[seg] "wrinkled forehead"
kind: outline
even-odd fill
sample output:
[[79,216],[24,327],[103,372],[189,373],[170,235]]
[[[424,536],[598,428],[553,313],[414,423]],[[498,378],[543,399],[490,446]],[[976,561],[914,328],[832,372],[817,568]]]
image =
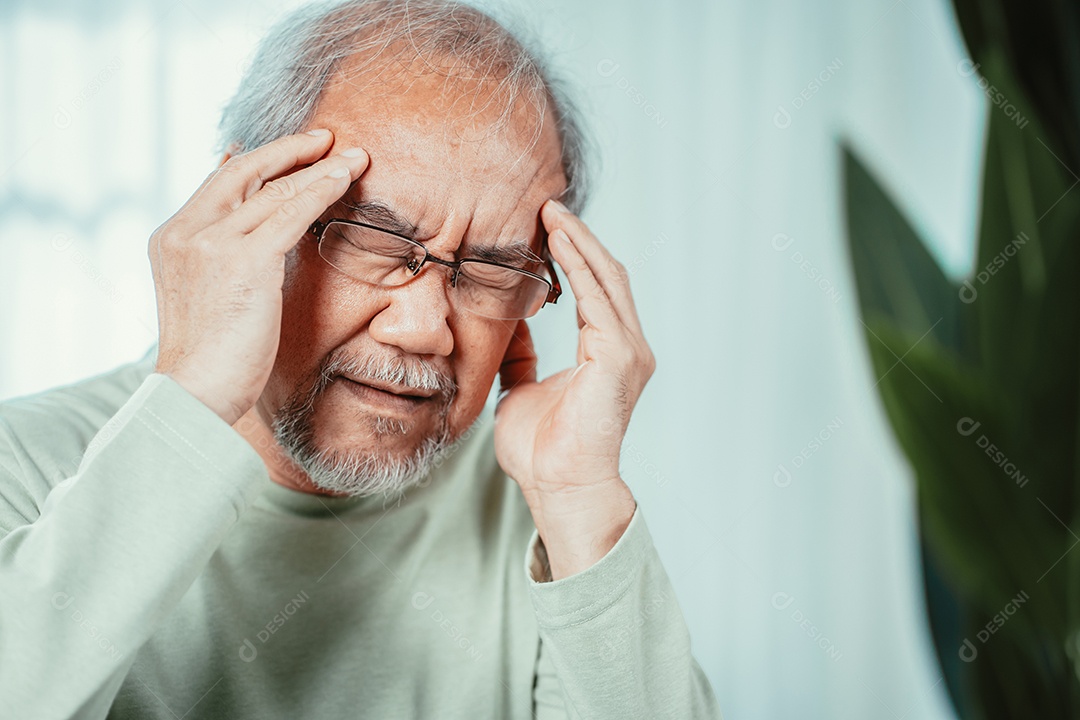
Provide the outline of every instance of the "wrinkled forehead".
[[395,49],[391,46],[372,57],[366,53],[344,60],[321,94],[317,112],[332,114],[344,125],[353,124],[393,140],[406,130],[411,140],[422,134],[430,143],[429,151],[442,150],[447,161],[453,152],[482,165],[476,168],[483,173],[549,161],[561,152],[553,116],[544,87],[533,84],[526,75],[484,74],[450,60]]
[[311,125],[326,126],[335,132],[335,152],[355,144],[365,148],[370,156],[369,169],[354,188],[356,199],[375,200],[401,209],[424,232],[423,222],[440,223],[440,213],[470,214],[470,221],[494,224],[532,224],[544,200],[561,195],[567,185],[562,167],[561,148],[552,112],[542,98],[528,92],[511,92],[503,81],[454,76],[418,58],[410,63],[346,64],[324,90]]

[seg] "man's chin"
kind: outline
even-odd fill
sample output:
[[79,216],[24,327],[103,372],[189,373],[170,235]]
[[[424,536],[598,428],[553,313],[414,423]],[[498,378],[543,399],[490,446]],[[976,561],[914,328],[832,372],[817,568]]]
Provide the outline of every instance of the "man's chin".
[[433,406],[418,408],[427,411],[408,414],[392,411],[383,413],[351,398],[331,386],[310,405],[288,405],[279,412],[274,422],[275,437],[285,452],[308,476],[314,486],[329,493],[362,496],[382,494],[387,497],[400,496],[405,490],[421,481],[447,452],[452,442],[444,413]]
[[441,435],[434,427],[421,429],[397,418],[378,416],[373,416],[355,420],[346,427],[321,427],[316,424],[307,443],[323,453],[342,455],[359,455],[366,454],[391,460],[402,459],[412,455],[429,439]]

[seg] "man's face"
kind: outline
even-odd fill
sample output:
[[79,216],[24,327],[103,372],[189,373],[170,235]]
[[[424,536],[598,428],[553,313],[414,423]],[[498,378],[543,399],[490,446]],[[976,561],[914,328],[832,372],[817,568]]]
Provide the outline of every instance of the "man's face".
[[[287,263],[281,342],[273,371],[258,407],[265,420],[291,415],[290,422],[301,421],[309,449],[341,459],[365,459],[368,465],[407,460],[426,444],[451,441],[467,429],[480,413],[517,322],[489,319],[454,308],[448,268],[431,263],[403,286],[373,287],[349,278],[323,260],[309,235],[301,241]],[[370,166],[357,184],[322,217],[354,218],[385,227],[393,225],[389,217],[359,217],[347,206],[376,202],[416,229],[414,237],[438,258],[452,260],[476,255],[476,249],[527,240],[534,252],[540,252],[539,208],[565,189],[558,138],[549,115],[539,129],[536,112],[522,108],[505,127],[494,124],[504,109],[486,92],[431,74],[415,76],[378,91],[360,90],[340,78],[326,88],[310,127],[327,127],[336,134],[332,154],[357,145],[369,152]],[[349,369],[365,363],[442,376],[442,381],[456,383],[456,392],[411,391],[405,384],[360,377]]]

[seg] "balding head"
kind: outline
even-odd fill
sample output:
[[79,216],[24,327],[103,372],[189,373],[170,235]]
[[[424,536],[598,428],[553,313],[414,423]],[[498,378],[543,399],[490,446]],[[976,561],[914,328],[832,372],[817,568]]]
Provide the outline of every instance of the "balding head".
[[308,126],[328,88],[345,84],[355,89],[359,108],[416,77],[427,75],[453,86],[454,114],[462,118],[482,114],[488,131],[514,125],[518,134],[539,136],[543,124],[552,126],[558,137],[567,188],[561,200],[573,210],[580,211],[585,204],[587,187],[586,145],[577,113],[564,87],[555,80],[536,52],[491,16],[461,3],[444,0],[351,0],[305,6],[278,23],[262,42],[238,90],[225,109],[220,125],[222,149],[247,150]]

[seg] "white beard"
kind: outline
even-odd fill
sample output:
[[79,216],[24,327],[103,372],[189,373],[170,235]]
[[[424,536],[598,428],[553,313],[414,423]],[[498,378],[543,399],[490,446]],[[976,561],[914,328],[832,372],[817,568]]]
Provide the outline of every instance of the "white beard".
[[[448,410],[456,391],[453,381],[437,371],[424,361],[398,358],[382,361],[369,357],[361,361],[336,359],[332,353],[320,368],[319,373],[307,391],[299,390],[287,400],[274,419],[273,428],[275,439],[290,459],[307,474],[314,486],[331,493],[362,497],[382,494],[388,501],[399,499],[409,489],[419,484],[433,468],[438,466],[453,448],[454,440],[447,423]],[[403,456],[380,453],[367,449],[341,450],[316,446],[311,422],[316,399],[341,371],[356,377],[370,379],[427,390],[438,390],[443,396],[438,429],[422,440],[412,452]],[[372,423],[374,434],[387,436],[404,434],[407,428],[403,421],[378,416]]]

